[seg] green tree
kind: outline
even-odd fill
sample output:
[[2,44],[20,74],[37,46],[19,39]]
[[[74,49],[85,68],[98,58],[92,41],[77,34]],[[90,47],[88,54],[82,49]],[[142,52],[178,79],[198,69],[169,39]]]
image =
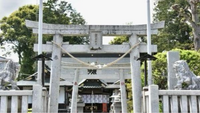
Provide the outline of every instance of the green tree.
[[200,49],[200,27],[199,23],[200,23],[199,19],[200,15],[198,14],[200,14],[200,10],[199,5],[200,7],[200,1],[198,0],[175,0],[175,4],[172,6],[173,10],[177,12],[179,15],[177,17],[181,18],[183,22],[185,22],[192,27],[193,31],[193,39],[194,47],[196,51]]
[[[25,19],[30,20],[37,21],[38,19],[38,6],[34,5],[25,5],[27,6],[20,7],[17,11],[13,12],[10,16],[6,17],[3,17],[0,21],[0,27],[2,31],[0,35],[0,40],[1,42],[5,41],[9,41],[9,42],[14,44],[15,46],[15,51],[13,52],[17,52],[19,56],[19,62],[21,65],[21,73],[24,73],[31,74],[34,72],[33,67],[34,62],[32,59],[35,55],[33,51],[33,44],[38,41],[37,40],[37,36],[32,34],[31,30],[26,27],[25,24]],[[72,7],[69,3],[64,1],[58,2],[58,0],[49,0],[44,4],[43,13],[43,20],[45,23],[66,24],[85,24],[85,21],[81,15],[74,9]],[[84,43],[88,41],[84,39],[86,38],[76,37],[64,37],[64,41],[68,41],[71,43]],[[47,35],[43,37],[45,43],[46,40],[52,40],[52,36]]]
[[[32,60],[27,60],[34,56],[33,51],[33,44],[35,39],[32,34],[31,31],[32,30],[27,29],[24,22],[25,19],[35,20],[36,18],[36,13],[38,9],[37,6],[33,6],[29,5],[28,6],[24,6],[19,8],[18,10],[14,12],[8,17],[3,17],[3,18],[0,22],[0,27],[2,31],[1,37],[2,41],[8,41],[13,44],[14,44],[15,48],[14,52],[18,52],[17,53],[19,57],[19,62],[21,65],[22,72],[28,73],[32,73],[33,71],[32,64],[35,62]],[[23,58],[27,59],[23,61]],[[24,62],[25,61],[27,62]]]
[[127,79],[126,82],[127,98],[128,98],[127,103],[128,106],[127,107],[129,113],[131,113],[133,110],[133,105],[132,107],[133,102],[132,95],[132,90],[131,79]]
[[124,42],[128,42],[128,37],[124,36],[116,36],[113,40],[112,39],[110,43],[109,41],[109,44],[122,44]]
[[[67,3],[69,2],[61,1],[62,2],[58,3],[60,1],[56,0],[49,0],[45,3],[44,4],[44,8],[45,6],[43,13],[44,17],[43,21],[45,22],[43,23],[61,24],[66,24],[71,25],[69,24],[80,25],[84,25],[86,23],[81,14],[76,11],[76,10],[72,8],[71,4]],[[71,36],[65,36],[63,39],[63,41],[68,42],[71,44],[79,44],[88,43],[88,38],[83,37]],[[47,36],[43,39],[45,39],[45,41],[52,40],[52,36]]]
[[[152,37],[152,43],[157,44],[158,46],[158,50],[159,52],[166,51],[170,50],[174,48],[185,49],[190,49],[194,48],[194,47],[191,36],[191,32],[192,30],[190,26],[186,23],[182,21],[182,19],[177,11],[175,11],[172,9],[172,5],[178,0],[159,0],[155,8],[154,9],[155,12],[154,17],[154,22],[161,21],[165,21],[165,27],[162,29],[160,31],[158,35]],[[186,3],[185,0],[180,0],[184,2],[179,3],[183,6],[183,7],[187,5],[187,1]]]

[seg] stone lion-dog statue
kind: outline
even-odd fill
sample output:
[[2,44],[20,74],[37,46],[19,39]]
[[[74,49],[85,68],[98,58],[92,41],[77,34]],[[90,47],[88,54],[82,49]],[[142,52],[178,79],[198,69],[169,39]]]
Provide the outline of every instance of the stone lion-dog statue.
[[0,72],[0,90],[5,90],[9,89],[8,86],[10,83],[11,85],[11,89],[17,90],[20,88],[18,88],[15,80],[17,76],[17,67],[15,63],[11,60],[9,60],[6,64],[3,70],[1,71]]
[[174,69],[176,74],[177,82],[176,86],[174,88],[179,90],[183,89],[190,90],[199,90],[200,88],[200,77],[197,76],[190,70],[188,65],[186,61],[184,60],[180,60],[176,61],[173,65],[173,69]]

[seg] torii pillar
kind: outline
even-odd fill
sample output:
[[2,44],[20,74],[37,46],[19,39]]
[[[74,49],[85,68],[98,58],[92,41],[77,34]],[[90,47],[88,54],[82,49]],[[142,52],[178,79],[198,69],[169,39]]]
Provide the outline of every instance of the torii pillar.
[[71,112],[69,113],[77,113],[77,103],[78,91],[78,87],[79,73],[79,69],[76,69],[75,74],[74,80],[73,83],[72,97],[71,102]]
[[[141,100],[142,102],[141,96],[142,98],[142,88],[141,83],[140,68],[140,61],[136,60],[140,57],[139,48],[141,46],[137,46],[137,47],[133,49],[130,53],[130,59],[131,73],[132,87],[133,103],[133,107],[134,113],[141,113],[141,107],[142,103]],[[131,45],[132,46],[139,42],[138,39],[137,35],[135,34],[133,34],[129,39],[129,41]]]
[[120,80],[120,86],[121,100],[122,113],[128,113],[127,108],[127,99],[126,92],[125,81],[123,71],[123,69],[121,69],[119,70]]
[[[52,53],[52,61],[53,59],[51,66],[51,73],[50,82],[51,86],[50,86],[51,88],[49,90],[49,94],[50,96],[48,104],[48,113],[57,113],[58,111],[58,102],[59,94],[60,84],[59,80],[60,82],[61,70],[61,57],[62,59],[61,52],[61,48],[60,48],[56,45],[54,43]],[[61,35],[57,34],[56,33],[53,37],[53,41],[57,43],[58,45],[62,45],[63,39],[63,37]]]

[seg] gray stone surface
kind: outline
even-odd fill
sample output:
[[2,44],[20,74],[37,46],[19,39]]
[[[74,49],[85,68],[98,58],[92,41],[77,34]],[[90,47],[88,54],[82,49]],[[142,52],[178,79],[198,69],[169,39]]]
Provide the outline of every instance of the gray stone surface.
[[89,36],[90,40],[90,49],[93,50],[101,50],[102,48],[102,32],[100,31],[91,31],[90,34],[90,38]]
[[[75,35],[75,36],[79,35],[86,36],[84,35],[89,35],[91,31],[92,31],[96,30],[101,31],[104,36],[128,35],[134,34],[143,35],[147,35],[146,30],[147,32],[146,27],[147,29],[146,25],[70,25],[48,24],[44,23],[43,26],[43,34],[50,34],[55,35],[53,34],[71,35]],[[33,28],[33,33],[38,33],[38,22],[27,20],[26,21],[26,26],[32,28]],[[158,22],[160,23],[155,23],[151,25],[152,34],[157,34],[157,29],[165,27],[164,26],[164,22]]]
[[85,104],[82,99],[81,95],[78,95],[78,99],[77,108],[77,112],[80,113],[84,113],[83,110],[83,109],[85,105]]
[[121,99],[121,105],[122,111],[123,113],[127,113],[127,96],[125,84],[125,79],[124,78],[123,71],[121,68],[119,71],[120,76],[119,74],[120,78],[120,85]]
[[77,105],[77,113],[84,113],[83,110],[85,105],[86,104],[82,102],[78,102]]
[[168,89],[174,89],[174,85],[175,86],[177,81],[175,73],[175,69],[174,71],[173,66],[174,62],[175,62],[180,59],[179,52],[173,51],[169,51],[167,54],[167,62],[168,76]]
[[111,105],[112,107],[113,105],[113,112],[111,113],[122,113],[121,104],[121,102],[116,102]]
[[[70,53],[92,53],[90,54],[95,53],[123,53],[127,52],[130,48],[130,45],[102,45],[102,49],[97,51],[91,50],[90,49],[90,45],[71,45],[63,44],[62,47],[66,51]],[[46,52],[52,52],[52,44],[43,44],[43,51]],[[141,43],[139,49],[140,53],[145,53],[147,52],[147,48],[146,43]],[[157,52],[157,45],[151,45],[151,49],[152,53]],[[37,48],[38,44],[34,44],[34,51],[37,52],[38,50]]]
[[75,73],[75,75],[73,85],[72,95],[72,99],[71,104],[72,102],[71,107],[71,113],[77,113],[77,105],[78,91],[78,84],[79,74],[79,70],[77,69]]
[[110,112],[108,113],[122,113],[120,112],[125,113],[127,112],[122,112],[122,106],[124,106],[120,104],[122,104],[121,101],[122,98],[120,97],[122,97],[120,91],[115,89],[113,92],[113,95],[111,96],[112,100],[111,101],[112,103],[110,107]]
[[159,95],[158,90],[158,86],[156,85],[150,85],[149,88],[149,113],[159,113],[159,96],[158,98]]
[[15,64],[12,60],[9,60],[6,64],[4,69],[1,71],[0,72],[0,89],[2,90],[9,89],[8,86],[8,84],[11,84],[12,88],[13,89],[17,89],[15,90],[19,89],[17,86],[16,82],[15,81],[15,80],[17,76],[17,66]]
[[175,89],[182,90],[180,89],[195,90],[199,90],[200,88],[200,78],[198,77],[190,70],[188,65],[186,61],[184,60],[179,60],[175,62],[173,66],[173,68],[174,68],[177,80],[177,85],[176,83]]
[[42,108],[43,104],[43,103],[42,99],[43,101],[42,96],[42,86],[37,84],[33,86],[33,99],[32,106],[33,104],[32,108],[32,112],[34,113],[38,113],[43,111],[43,106]]
[[[130,54],[130,58],[131,74],[132,86],[133,102],[134,113],[141,113],[141,109],[142,97],[142,89],[141,82],[140,67],[140,61],[136,60],[140,57],[139,46],[138,46],[132,50]],[[129,41],[131,45],[132,46],[139,42],[138,37],[137,39],[137,35],[133,34],[129,39]]]
[[[57,112],[58,110],[58,102],[59,94],[60,82],[61,70],[60,72],[61,68],[61,50],[57,45],[53,45],[52,52],[53,50],[52,55],[52,59],[51,72],[50,85],[49,94],[50,96],[48,104],[48,112]],[[61,45],[63,41],[63,37],[61,35],[56,34],[53,38],[54,42],[55,42],[60,45]]]
[[[71,30],[93,30],[93,31],[97,29],[100,30],[131,30],[136,31],[145,30],[147,29],[146,24],[140,25],[67,25],[55,24],[51,24],[43,23],[43,29],[49,29],[56,30],[60,29]],[[38,28],[38,22],[29,20],[24,21],[26,22],[26,26],[30,28]],[[151,29],[156,29],[163,28],[164,26],[164,21],[160,22],[152,24],[151,25]]]

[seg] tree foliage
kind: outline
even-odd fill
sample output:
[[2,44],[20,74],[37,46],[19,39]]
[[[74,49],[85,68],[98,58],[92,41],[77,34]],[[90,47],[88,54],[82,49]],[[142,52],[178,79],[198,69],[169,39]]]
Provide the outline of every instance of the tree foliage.
[[133,102],[132,95],[132,90],[131,79],[127,79],[129,80],[126,80],[126,84],[127,94],[127,99],[128,97],[127,104],[128,105],[127,108],[129,113],[131,113],[133,110],[133,105],[132,107]]
[[[0,25],[2,31],[1,38],[4,41],[8,41],[15,45],[15,53],[16,51],[19,57],[19,63],[21,64],[21,68],[22,72],[31,73],[33,72],[32,64],[35,62],[32,60],[27,60],[27,59],[31,59],[31,56],[32,58],[34,54],[32,54],[33,52],[33,44],[35,39],[32,34],[31,32],[32,31],[27,28],[26,27],[24,22],[26,18],[27,19],[33,20],[36,19],[36,13],[38,9],[37,6],[28,5],[26,6],[20,7],[17,11],[13,12],[9,17],[5,17],[0,21],[1,25],[1,27]],[[23,58],[26,59],[24,61]]]
[[[0,21],[0,27],[2,31],[0,35],[0,40],[1,42],[5,41],[9,41],[15,45],[15,51],[13,52],[17,52],[19,56],[19,62],[21,65],[21,73],[25,73],[30,74],[34,72],[33,67],[34,62],[32,58],[36,55],[34,54],[33,49],[33,44],[38,41],[37,40],[37,36],[32,34],[32,31],[25,26],[25,19],[30,20],[37,21],[38,19],[38,6],[34,5],[27,5],[20,7],[17,11],[13,12],[10,16],[6,17],[3,17]],[[68,2],[63,1],[59,2],[58,0],[49,0],[45,3],[42,4],[44,4],[43,13],[43,20],[45,23],[66,24],[85,24],[85,21],[81,15],[74,9],[72,7]],[[68,41],[71,43],[85,43],[85,38],[77,37],[64,37],[63,41]],[[44,43],[47,40],[52,40],[52,36],[51,36],[45,35],[47,36],[43,36]]]
[[[158,35],[159,36],[153,36],[152,39],[152,43],[157,44],[158,46],[158,50],[159,52],[166,51],[173,49],[175,46],[175,48],[184,49],[190,49],[194,48],[192,41],[191,34],[192,30],[190,26],[186,23],[182,21],[182,16],[181,18],[178,12],[173,10],[172,8],[173,4],[177,2],[177,0],[159,0],[154,10],[155,11],[154,18],[154,22],[163,21],[165,21],[165,27],[162,29],[160,31]],[[186,0],[181,0],[180,3],[183,7],[186,6],[187,6],[187,2],[184,1]]]
[[[45,6],[43,13],[44,17],[43,21],[45,22],[43,23],[61,24],[68,24],[68,25],[72,24],[77,25],[81,25],[85,24],[85,20],[83,18],[80,13],[79,13],[74,9],[72,7],[68,2],[62,1],[59,4],[58,2],[60,1],[56,0],[49,0],[45,3],[44,4],[44,8]],[[71,44],[79,44],[88,43],[88,39],[86,38],[74,36],[67,36],[63,37],[63,39],[64,42],[69,42]],[[45,39],[45,41],[52,40],[52,36],[47,36],[43,39]]]
[[122,44],[124,42],[128,42],[128,37],[124,36],[117,36],[112,40],[110,40],[112,41],[108,43],[112,44]]
[[177,12],[178,12],[179,15],[177,17],[181,18],[182,21],[185,22],[192,27],[193,31],[193,36],[194,46],[195,50],[199,50],[200,48],[200,28],[199,21],[200,23],[199,19],[200,15],[198,14],[200,14],[200,10],[199,5],[200,7],[200,1],[198,0],[175,0],[175,4],[173,5],[172,6],[173,10]]

